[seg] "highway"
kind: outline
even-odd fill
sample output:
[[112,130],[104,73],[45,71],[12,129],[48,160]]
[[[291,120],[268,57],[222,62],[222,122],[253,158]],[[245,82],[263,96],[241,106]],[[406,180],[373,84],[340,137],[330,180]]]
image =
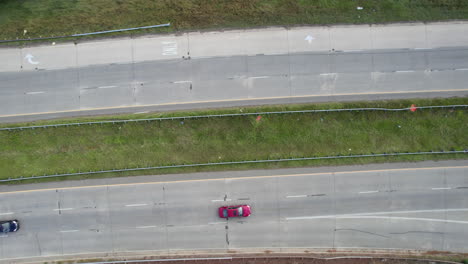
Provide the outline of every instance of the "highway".
[[[0,74],[0,111],[3,116],[33,113],[48,113],[86,109],[95,109],[140,106],[161,106],[212,103],[250,105],[262,100],[289,103],[293,99],[301,99],[305,101],[333,101],[348,96],[357,96],[361,100],[369,99],[373,95],[383,99],[388,99],[400,95],[408,98],[408,93],[413,93],[418,97],[431,97],[432,93],[438,96],[468,95],[468,48],[462,48],[423,50],[388,50],[368,52],[312,53],[280,55],[237,56],[199,59],[156,61],[128,64],[88,66],[83,68]],[[136,112],[148,111],[136,109],[129,111]]]
[[82,115],[144,112],[200,108],[289,103],[407,98],[468,96],[468,45],[467,22],[455,22],[446,23],[370,25],[255,29],[240,31],[189,33],[77,43],[0,49],[0,122],[12,122]]
[[[374,165],[343,168],[310,168],[257,171],[206,173],[191,175],[166,175],[163,182],[157,176],[140,178],[111,179],[104,185],[103,181],[47,183],[37,186],[4,186],[0,188],[0,219],[20,219],[21,230],[0,237],[0,261],[42,260],[38,257],[109,254],[139,252],[157,252],[200,251],[223,252],[246,249],[285,250],[298,248],[304,250],[335,248],[405,249],[468,252],[468,165],[462,160],[431,163],[416,163],[407,168],[405,164]],[[249,204],[252,208],[252,215],[247,218],[223,220],[218,218],[216,210],[220,205]]]

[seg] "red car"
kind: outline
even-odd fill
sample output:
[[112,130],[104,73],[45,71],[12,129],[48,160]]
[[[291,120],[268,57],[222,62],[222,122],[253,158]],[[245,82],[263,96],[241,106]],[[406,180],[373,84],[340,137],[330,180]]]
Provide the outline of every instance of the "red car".
[[235,206],[226,206],[220,207],[218,210],[220,219],[221,218],[240,217],[248,217],[251,213],[251,209],[249,205],[237,205]]

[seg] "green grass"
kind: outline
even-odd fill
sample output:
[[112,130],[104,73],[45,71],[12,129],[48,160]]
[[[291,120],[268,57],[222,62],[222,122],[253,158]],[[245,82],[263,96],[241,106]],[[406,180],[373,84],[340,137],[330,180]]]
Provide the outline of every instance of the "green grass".
[[[0,132],[0,178],[16,177],[59,173],[182,164],[314,156],[325,156],[343,154],[350,154],[441,150],[462,150],[468,148],[468,118],[466,110],[419,110],[414,113],[409,111],[401,112],[353,112],[306,114],[264,115],[259,123],[255,120],[257,116],[195,119],[158,121],[135,123],[92,125]],[[386,158],[361,158],[341,160],[330,160],[239,165],[118,173],[97,176],[104,177],[123,175],[144,175],[148,174],[236,169],[275,168],[280,167],[355,164],[395,161],[414,161],[432,159],[466,158],[466,153],[455,155],[434,155]],[[256,107],[251,109],[243,109],[244,112],[331,108],[366,107],[407,107],[411,101],[388,101],[390,102],[324,104],[314,105]],[[418,105],[459,104],[468,104],[468,99],[464,98],[437,100],[417,100]],[[235,112],[239,113],[241,109],[229,109],[187,113],[167,113],[162,116],[168,116]],[[50,121],[54,123],[84,121],[84,119]],[[152,117],[161,116],[154,113]],[[116,119],[128,117],[121,116]],[[94,120],[88,117],[88,121]]]
[[[98,0],[0,0],[0,39],[8,39],[56,36],[121,28],[151,25],[172,22],[171,28],[144,30],[139,33],[146,33],[201,29],[231,28],[278,25],[352,23],[376,23],[400,21],[427,21],[468,18],[468,1],[464,0],[228,0]],[[363,6],[364,10],[356,10],[356,6]]]

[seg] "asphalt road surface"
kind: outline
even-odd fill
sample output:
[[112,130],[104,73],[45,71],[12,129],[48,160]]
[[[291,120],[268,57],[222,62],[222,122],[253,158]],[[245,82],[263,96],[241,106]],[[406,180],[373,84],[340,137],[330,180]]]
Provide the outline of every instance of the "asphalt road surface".
[[232,30],[220,32],[198,32],[82,42],[0,49],[0,122],[11,122],[94,114],[132,113],[200,108],[289,103],[430,97],[468,96],[468,34],[466,21],[452,21],[445,23],[414,23],[379,25],[329,26]]
[[[415,94],[419,97],[425,97],[433,93],[441,96],[468,95],[468,48],[449,48],[426,50],[388,50],[368,52],[361,51],[355,52],[309,53],[282,55],[237,56],[186,60],[182,59],[125,64],[100,65],[58,70],[35,71],[0,73],[0,117],[3,121],[22,120],[17,114],[50,113],[75,110],[113,108],[140,106],[162,106],[212,103],[253,104],[255,100],[276,100],[275,102],[289,103],[293,99],[302,98],[306,101],[331,100],[335,97],[353,96],[362,100],[370,99],[372,95],[387,99],[397,95]],[[127,112],[142,112],[142,109],[128,109]]]
[[[185,250],[217,250],[222,251],[253,248],[277,249],[304,248],[338,248],[411,249],[468,252],[468,168],[465,161],[456,161],[453,166],[391,169],[366,169],[329,172],[314,172],[310,169],[293,169],[277,171],[270,171],[270,175],[261,176],[254,172],[239,172],[243,177],[155,182],[129,183],[22,190],[11,189],[0,193],[0,219],[17,219],[21,221],[21,229],[16,233],[0,236],[0,259],[6,261],[38,257],[142,251],[175,252]],[[217,217],[217,209],[220,205],[250,204],[252,208],[252,215],[247,218],[223,220]]]

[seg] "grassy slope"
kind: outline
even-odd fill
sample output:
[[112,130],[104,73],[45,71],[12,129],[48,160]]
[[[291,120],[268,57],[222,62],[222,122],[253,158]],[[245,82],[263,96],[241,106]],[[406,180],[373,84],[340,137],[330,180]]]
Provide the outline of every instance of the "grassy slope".
[[[454,19],[468,19],[468,1],[464,0],[228,0],[98,0],[0,0],[0,39],[7,39],[29,37],[52,36],[156,24],[171,22],[173,27],[164,30],[168,31],[192,29],[259,26],[270,25],[350,23],[374,23],[396,21],[420,21]],[[356,6],[363,6],[364,10],[357,11]],[[144,32],[156,32],[149,30]],[[25,29],[29,32],[24,34]]]
[[[263,116],[260,122],[255,121],[255,116],[245,117],[216,118],[179,121],[162,121],[108,125],[98,125],[26,130],[11,132],[0,132],[0,178],[107,169],[224,161],[266,159],[325,155],[437,150],[442,149],[466,149],[468,145],[466,134],[468,127],[468,118],[466,110],[429,110],[425,111],[389,113],[369,112],[273,115]],[[405,101],[397,103],[373,103],[300,106],[302,108],[334,108],[363,106],[406,107],[410,102]],[[287,165],[348,164],[376,161],[377,159],[362,159],[358,160],[291,163]],[[426,105],[439,103],[464,104],[468,103],[466,98],[425,101]],[[296,107],[292,106],[280,107],[256,108],[252,110],[281,110]],[[236,166],[236,168],[257,168],[265,165]],[[407,157],[399,160],[418,160],[422,157]],[[419,100],[420,105],[424,104],[424,100]],[[150,173],[145,171],[136,174]]]

